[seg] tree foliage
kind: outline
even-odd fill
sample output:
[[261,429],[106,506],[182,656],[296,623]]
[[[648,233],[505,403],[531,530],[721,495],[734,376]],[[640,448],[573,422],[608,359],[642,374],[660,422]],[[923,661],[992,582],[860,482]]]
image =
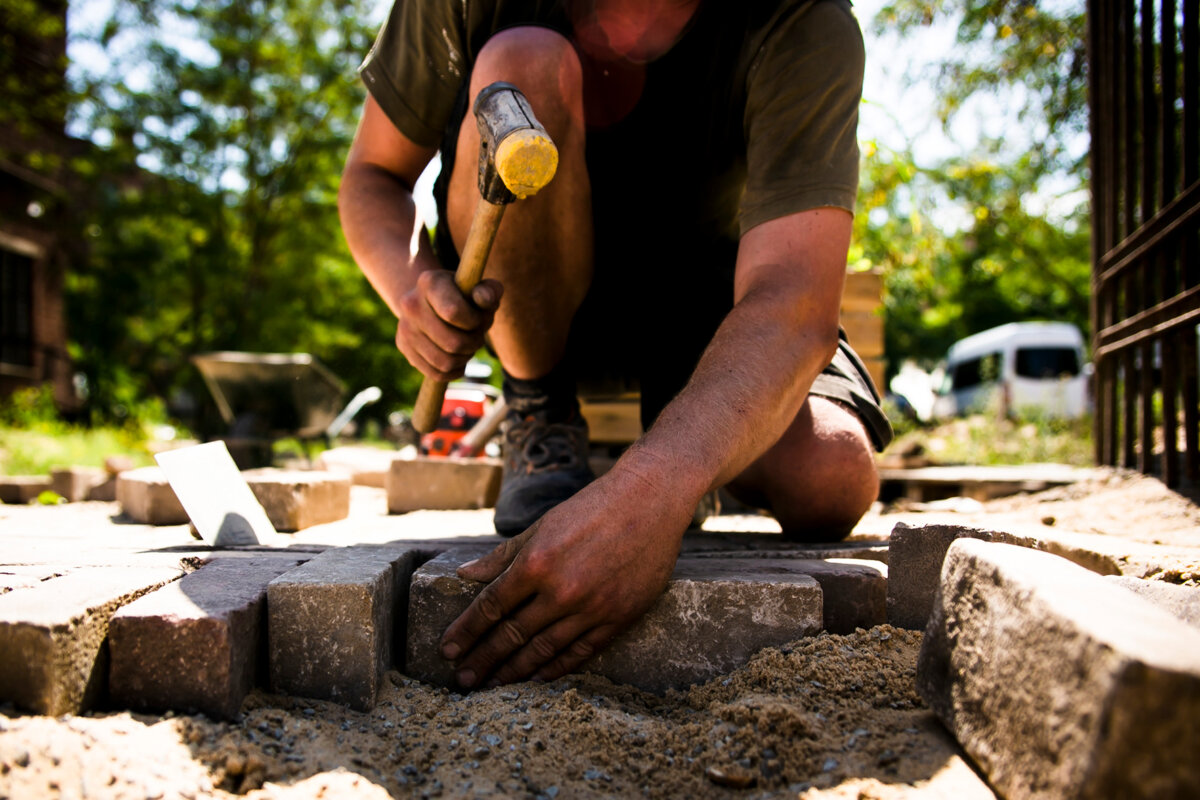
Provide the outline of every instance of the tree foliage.
[[[1004,0],[898,0],[879,11],[871,28],[878,34],[890,29],[905,35],[933,22],[955,25],[957,46],[933,65],[938,117],[945,129],[973,103],[997,104],[1020,124],[1019,148],[1002,138],[986,138],[932,162],[920,163],[910,146],[892,149],[867,141],[851,264],[885,270],[885,349],[892,372],[907,358],[932,366],[956,339],[1006,322],[1033,319],[1064,320],[1089,331],[1090,223],[1085,195],[1087,173],[1078,138],[1087,130],[1083,8],[1049,9],[1036,2]],[[1069,201],[1051,210],[1055,196]]]
[[202,394],[188,356],[207,351],[311,352],[355,389],[374,384],[385,390],[385,406],[412,396],[419,379],[394,348],[394,321],[352,261],[340,232],[336,209],[337,184],[364,95],[354,72],[374,37],[365,0],[119,0],[112,16],[85,44],[108,59],[107,68],[79,71],[73,124],[101,146],[88,169],[96,187],[95,215],[88,229],[92,255],[85,269],[75,270],[68,285],[76,359],[88,376],[95,409],[124,406],[123,394],[169,396],[183,388]]

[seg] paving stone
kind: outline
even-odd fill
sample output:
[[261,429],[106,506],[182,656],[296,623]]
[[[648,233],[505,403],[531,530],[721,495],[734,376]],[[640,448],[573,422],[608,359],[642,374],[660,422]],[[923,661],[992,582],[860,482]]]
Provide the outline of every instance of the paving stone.
[[942,561],[951,542],[963,537],[1022,546],[1054,553],[1098,574],[1120,574],[1122,561],[1134,563],[1125,556],[1133,551],[1126,546],[1105,553],[1105,537],[1093,537],[1056,531],[1031,532],[1026,528],[1002,531],[951,524],[930,524],[914,526],[898,522],[889,538],[888,622],[894,626],[922,631],[928,619],[939,578]]
[[[651,610],[583,669],[652,692],[688,687],[745,664],[756,651],[817,633],[822,627],[822,592],[816,580],[782,559],[756,563],[748,559],[680,559],[664,594]],[[453,666],[439,656],[439,642],[446,628],[472,601],[483,585],[457,578],[456,567],[476,554],[459,550],[436,557],[414,572],[409,605],[409,632],[406,670],[409,675],[437,685],[453,686]]]
[[0,502],[12,504],[26,504],[36,500],[41,493],[51,489],[51,479],[47,476],[0,476]]
[[385,670],[402,662],[409,579],[417,564],[427,556],[410,546],[362,545],[328,550],[299,567],[272,580],[268,587],[268,638],[270,686],[274,691],[343,703],[361,711],[372,708]]
[[1200,587],[1177,585],[1154,580],[1147,580],[1126,576],[1105,576],[1106,581],[1131,591],[1192,626],[1200,627]]
[[267,468],[244,471],[242,475],[277,531],[293,532],[317,525],[344,519],[349,515],[351,478],[346,475],[320,471],[286,470]]
[[919,659],[917,681],[919,692],[1003,797],[1081,798],[1193,796],[1200,783],[1200,760],[1196,759],[1196,721],[1200,716],[1200,632],[1141,598],[1064,559],[1022,547],[965,539],[951,543]]
[[108,656],[104,645],[110,619],[119,607],[183,575],[181,567],[102,567],[79,570],[26,589],[16,589],[0,596],[0,701],[10,701],[23,708],[45,715],[75,714],[92,707],[102,698],[107,684]]
[[810,575],[820,583],[823,596],[823,630],[838,634],[852,633],[858,628],[868,629],[887,621],[887,594],[888,568],[886,563],[867,559],[856,554],[852,557],[821,557],[821,550],[795,550],[791,551],[759,551],[706,552],[687,555],[688,559],[742,559],[754,564],[756,569],[764,574],[770,574],[773,562],[784,561],[785,565],[782,570]]
[[[110,476],[104,469],[84,467],[71,467],[51,470],[51,490],[64,498],[69,502],[79,502],[92,499],[101,499],[92,497],[93,491],[110,480]],[[115,492],[115,481],[111,485]]]
[[387,475],[392,461],[399,457],[399,451],[365,447],[337,447],[322,452],[317,458],[317,465],[320,470],[343,473],[349,475],[354,485],[362,485],[377,488],[385,488]]
[[135,522],[153,525],[174,525],[187,523],[189,518],[162,470],[155,465],[121,472],[117,478],[117,500],[121,505],[123,513]]
[[498,459],[484,458],[453,458],[419,457],[415,459],[398,459],[393,461],[386,482],[389,513],[402,513],[423,509],[472,509],[493,507],[500,489],[502,465]]
[[137,711],[198,711],[216,718],[231,719],[237,714],[247,693],[257,684],[260,672],[265,672],[265,663],[260,663],[260,651],[265,652],[267,585],[271,580],[302,562],[304,556],[258,556],[251,557],[217,558],[175,582],[139,598],[118,610],[109,624],[110,675],[108,684],[113,705]]

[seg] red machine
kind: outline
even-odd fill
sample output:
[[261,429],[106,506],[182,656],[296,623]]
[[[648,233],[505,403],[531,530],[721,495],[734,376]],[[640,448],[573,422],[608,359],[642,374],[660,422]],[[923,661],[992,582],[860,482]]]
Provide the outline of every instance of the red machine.
[[[457,383],[447,386],[439,419],[435,430],[422,436],[420,446],[423,455],[439,456],[460,455],[460,445],[465,435],[489,414],[499,393],[492,387],[484,384]],[[472,455],[482,455],[484,450],[480,447]]]

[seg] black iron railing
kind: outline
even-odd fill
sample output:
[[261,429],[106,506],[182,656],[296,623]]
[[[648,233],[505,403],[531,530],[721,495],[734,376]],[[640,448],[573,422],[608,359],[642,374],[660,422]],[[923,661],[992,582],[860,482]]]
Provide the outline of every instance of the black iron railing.
[[1168,485],[1195,484],[1200,476],[1200,402],[1197,337],[1200,314],[1200,0],[1089,0],[1089,69],[1092,146],[1093,250],[1093,354],[1096,366],[1096,459],[1099,464],[1118,465],[1161,476]]

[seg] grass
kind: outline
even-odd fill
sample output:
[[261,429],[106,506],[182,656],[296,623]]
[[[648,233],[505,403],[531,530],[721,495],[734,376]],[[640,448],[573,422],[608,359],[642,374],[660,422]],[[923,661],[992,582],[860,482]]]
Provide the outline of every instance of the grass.
[[77,466],[100,467],[109,456],[127,456],[137,467],[155,463],[147,446],[149,438],[144,425],[132,422],[123,426],[91,427],[69,424],[58,417],[49,388],[20,390],[0,404],[0,475],[44,475],[56,468]]
[[144,441],[122,429],[105,428],[91,429],[61,426],[53,429],[39,428],[27,429],[0,427],[0,475],[42,475],[61,467],[82,466],[101,467],[107,457],[118,455],[130,457],[136,467],[155,463]]
[[1092,419],[1091,415],[1075,420],[1067,420],[1043,418],[1006,419],[994,414],[979,414],[927,427],[907,427],[889,449],[899,453],[906,445],[919,444],[932,462],[940,464],[991,465],[1015,465],[1033,463],[1057,463],[1083,467],[1094,466]]

